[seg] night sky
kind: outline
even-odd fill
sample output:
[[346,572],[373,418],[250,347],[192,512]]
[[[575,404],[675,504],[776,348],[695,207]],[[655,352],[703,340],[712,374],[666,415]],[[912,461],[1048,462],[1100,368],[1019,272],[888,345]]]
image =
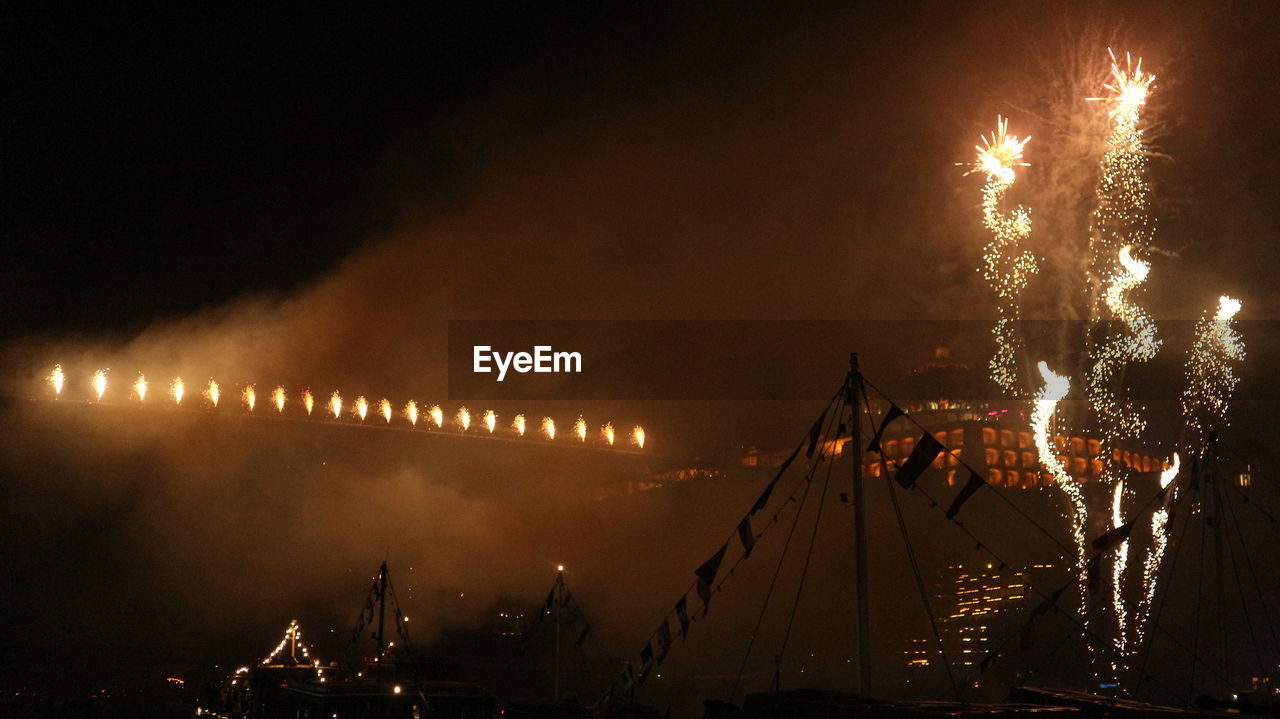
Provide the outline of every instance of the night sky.
[[[753,474],[658,499],[596,503],[564,478],[590,475],[592,488],[671,469],[687,458],[723,461],[746,444],[781,450],[813,417],[814,402],[560,402],[554,411],[589,411],[651,426],[662,458],[608,464],[443,449],[428,462],[397,443],[189,420],[179,427],[119,413],[102,425],[44,408],[22,415],[52,363],[64,362],[80,389],[97,366],[165,381],[175,374],[444,400],[446,322],[459,319],[901,320],[912,352],[878,351],[867,363],[895,377],[926,360],[923,320],[990,320],[995,311],[981,274],[980,179],[963,175],[975,143],[1001,113],[1017,134],[1034,136],[1014,199],[1034,208],[1033,250],[1047,262],[1031,286],[1028,316],[1078,321],[1096,145],[1070,131],[1097,110],[1063,90],[1074,66],[1096,71],[1108,45],[1133,51],[1158,78],[1150,107],[1155,248],[1142,302],[1157,319],[1196,320],[1224,293],[1243,299],[1242,328],[1257,357],[1275,357],[1280,304],[1274,246],[1280,237],[1280,99],[1273,86],[1280,69],[1280,9],[1264,3],[900,3],[864,8],[819,4],[775,9],[654,3],[482,4],[354,14],[261,8],[254,13],[4,10],[2,281],[0,316],[8,529],[3,530],[8,612],[44,626],[63,616],[69,625],[47,635],[13,626],[5,661],[33,648],[158,645],[196,661],[259,649],[295,611],[310,612],[317,627],[341,626],[366,573],[388,551],[417,566],[435,639],[482,611],[444,601],[468,586],[488,604],[542,592],[547,567],[567,557],[606,611],[638,620],[598,621],[608,653],[625,653],[763,480]],[[1229,445],[1235,459],[1274,461],[1275,364],[1246,366]],[[743,380],[757,387],[798,366],[815,382],[840,379],[847,356],[808,357],[802,331],[769,349],[777,364]],[[935,339],[980,368],[987,331],[963,322]],[[741,637],[726,627],[693,656],[709,659]],[[1053,358],[1071,354],[1063,337],[1049,332],[1036,348]],[[843,574],[818,605],[839,613]],[[497,498],[496,482],[519,474],[512,496]],[[261,591],[265,606],[239,604],[244,591]],[[190,625],[191,640],[172,638],[173,624]],[[1183,347],[1170,347],[1174,383]],[[749,601],[725,614],[750,616]]]

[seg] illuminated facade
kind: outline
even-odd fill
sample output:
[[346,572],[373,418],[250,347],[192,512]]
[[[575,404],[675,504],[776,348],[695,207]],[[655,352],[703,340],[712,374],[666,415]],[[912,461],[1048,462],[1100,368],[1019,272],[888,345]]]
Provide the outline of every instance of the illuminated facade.
[[[965,564],[950,565],[942,572],[934,586],[934,596],[931,603],[938,615],[938,628],[945,657],[955,668],[967,668],[978,664],[1014,628],[1011,622],[1025,617],[1029,590],[1044,574],[1053,570],[1053,564],[1037,564],[1021,569],[999,568],[991,564]],[[936,642],[932,637],[905,639],[902,651],[903,663],[910,668],[926,668],[936,665],[940,658]]]

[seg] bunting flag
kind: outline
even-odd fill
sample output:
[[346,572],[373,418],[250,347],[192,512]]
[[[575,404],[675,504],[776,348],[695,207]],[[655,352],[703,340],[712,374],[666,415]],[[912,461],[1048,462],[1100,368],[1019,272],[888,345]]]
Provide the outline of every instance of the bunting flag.
[[919,477],[945,448],[929,432],[924,432],[916,444],[910,456],[899,468],[896,475],[896,481],[904,488],[908,489],[912,488]]
[[563,608],[567,607],[574,601],[572,595],[571,590],[566,590],[562,597],[560,605],[562,609]]
[[656,633],[656,640],[658,647],[658,653],[656,657],[657,664],[661,664],[664,660],[672,644],[672,638],[668,621],[665,617],[662,623]]
[[987,484],[985,480],[976,474],[973,470],[969,470],[969,477],[965,484],[956,496],[946,513],[947,519],[953,520],[963,506],[976,492]]
[[1032,615],[1023,626],[1020,633],[1019,646],[1020,651],[1028,651],[1033,648],[1036,642],[1036,634],[1034,624],[1036,615]]
[[653,664],[654,656],[652,642],[649,642],[640,653],[641,667],[641,673],[640,677],[643,678]]
[[752,552],[756,539],[751,526],[750,513],[741,520],[736,531],[743,546],[744,552],[743,559],[748,558]]
[[1092,548],[1096,551],[1101,552],[1112,551],[1119,547],[1122,543],[1128,539],[1133,529],[1136,522],[1135,518],[1105,533],[1093,541]]
[[686,638],[690,624],[690,618],[687,611],[687,595],[681,597],[675,606],[675,610],[680,626],[680,634],[682,638]]
[[702,614],[704,618],[709,608],[713,584],[727,549],[727,542],[711,557],[702,564],[695,572],[698,578],[697,591],[704,604]]
[[891,403],[890,408],[886,413],[866,450],[878,452],[880,448],[880,443],[884,433],[889,425],[895,420],[906,414],[895,404]]
[[812,458],[822,433],[822,429],[829,407],[824,409],[813,425],[810,430],[808,446],[806,450],[806,458]]
[[576,646],[582,646],[582,645],[588,637],[592,630],[591,625],[587,623],[579,635],[575,642]]
[[[750,510],[749,515],[752,516],[763,509],[766,505],[777,483],[798,456],[802,448],[806,447],[806,442],[802,441],[795,448],[789,456],[782,462],[770,483],[767,485]],[[821,431],[821,427],[826,413],[826,409],[811,428],[807,444],[808,448],[807,457],[811,457]]]

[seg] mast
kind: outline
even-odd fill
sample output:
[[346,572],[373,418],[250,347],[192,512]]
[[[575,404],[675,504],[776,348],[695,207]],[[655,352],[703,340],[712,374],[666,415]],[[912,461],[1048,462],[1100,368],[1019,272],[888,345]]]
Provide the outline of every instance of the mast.
[[852,483],[854,566],[858,660],[855,681],[855,693],[861,696],[868,692],[870,681],[869,620],[869,598],[867,566],[866,519],[862,470],[863,454],[861,442],[862,387],[857,353],[851,353],[846,395],[851,411],[850,444],[852,448]]
[[382,662],[385,640],[384,634],[385,616],[385,604],[387,584],[387,566],[385,560],[380,567],[379,578],[379,588],[378,592],[379,602],[378,628],[377,635],[377,654],[375,660],[375,680],[380,680]]
[[563,565],[558,565],[558,571],[555,586],[556,617],[555,632],[555,649],[553,689],[553,702],[559,702],[560,690],[560,666],[561,644],[561,616],[564,596]]

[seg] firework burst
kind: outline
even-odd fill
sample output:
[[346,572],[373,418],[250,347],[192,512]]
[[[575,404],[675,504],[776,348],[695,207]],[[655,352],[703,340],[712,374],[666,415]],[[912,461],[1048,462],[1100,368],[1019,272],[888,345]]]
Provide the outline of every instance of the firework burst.
[[419,412],[417,404],[415,400],[409,400],[406,404],[403,410],[403,415],[408,422],[415,428],[419,417]]
[[170,385],[170,394],[176,405],[180,405],[185,394],[185,384],[181,377],[175,377]]
[[1035,256],[1022,247],[1031,233],[1031,212],[1019,205],[1005,212],[1001,209],[1005,195],[1016,179],[1015,167],[1029,165],[1022,161],[1024,148],[1031,138],[1021,139],[1008,133],[1008,120],[998,116],[996,129],[976,147],[977,154],[972,172],[980,172],[987,177],[982,189],[983,226],[993,235],[983,252],[983,275],[997,296],[998,319],[993,331],[997,349],[989,364],[992,378],[1004,391],[1013,396],[1025,396],[1026,390],[1020,378],[1018,367],[1024,344],[1016,328],[1020,315],[1021,296],[1030,278],[1037,270]]
[[465,406],[461,406],[457,412],[455,420],[458,426],[464,432],[468,430],[471,424],[471,415],[469,409]]
[[242,390],[242,401],[248,411],[252,412],[256,405],[256,390],[254,385],[250,384]]
[[392,420],[393,410],[391,402],[388,399],[384,398],[379,401],[379,413],[383,418],[385,422],[389,424]]
[[302,400],[304,408],[309,417],[312,413],[314,408],[315,400],[313,393],[309,389],[305,389],[302,393]]
[[497,414],[492,410],[485,410],[483,417],[483,423],[489,433],[491,434],[495,431],[497,424]]
[[149,388],[149,384],[143,373],[140,372],[133,386],[134,393],[138,397],[139,401],[144,401]]
[[334,391],[331,396],[329,404],[331,413],[334,418],[337,419],[341,418],[343,399],[338,391]]
[[220,386],[216,381],[211,379],[203,393],[203,395],[213,408],[217,408],[220,398]]
[[102,399],[107,388],[107,375],[108,369],[100,369],[95,372],[91,379],[91,385],[95,393],[98,400]]
[[541,424],[543,435],[549,439],[554,440],[556,436],[556,425],[553,419],[549,417],[544,417]]
[[429,410],[429,415],[432,422],[436,428],[442,428],[444,416],[442,408],[438,405],[433,405]]
[[523,414],[516,414],[513,420],[512,428],[518,436],[522,437],[525,435],[527,426],[527,420]]
[[583,417],[579,416],[574,425],[573,430],[575,436],[582,442],[586,442],[587,432],[587,423]]
[[644,428],[639,425],[635,425],[632,430],[631,437],[631,442],[638,448],[643,449],[646,442],[646,434]]
[[[1046,362],[1040,361],[1037,366],[1045,384],[1035,396],[1031,425],[1040,463],[1049,472],[1054,484],[1067,496],[1069,508],[1071,531],[1076,551],[1076,571],[1081,583],[1079,600],[1081,609],[1085,609],[1087,594],[1084,585],[1085,578],[1087,509],[1081,487],[1069,476],[1054,444],[1051,427],[1059,402],[1070,392],[1070,378],[1056,374],[1048,366]],[[1082,611],[1080,616],[1087,616],[1086,612]]]
[[615,429],[611,422],[608,422],[601,427],[601,436],[608,445],[613,446],[615,442],[616,436]]
[[1245,347],[1242,338],[1233,326],[1234,318],[1241,308],[1241,301],[1225,296],[1220,297],[1217,309],[1197,322],[1195,329],[1195,339],[1189,353],[1185,371],[1187,384],[1181,398],[1181,406],[1187,431],[1186,447],[1196,456],[1202,455],[1212,433],[1228,426],[1227,413],[1230,399],[1238,382],[1233,366],[1245,358]]
[[366,418],[368,413],[369,405],[367,398],[363,395],[358,395],[355,401],[353,409],[354,415],[358,417],[360,421],[364,421]]
[[46,378],[56,397],[60,396],[65,383],[65,375],[60,364],[55,364],[51,372]]

